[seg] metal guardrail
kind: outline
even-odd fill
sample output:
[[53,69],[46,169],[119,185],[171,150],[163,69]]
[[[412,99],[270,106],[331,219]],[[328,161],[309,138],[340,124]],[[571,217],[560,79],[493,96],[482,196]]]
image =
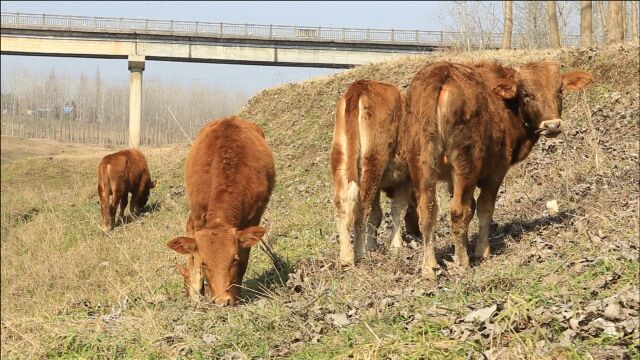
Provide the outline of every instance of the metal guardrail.
[[[1,28],[54,29],[93,32],[102,32],[106,31],[127,33],[164,34],[192,36],[212,36],[275,40],[314,41],[330,41],[350,43],[388,44],[430,46],[443,47],[456,45],[475,48],[500,48],[503,35],[498,33],[482,34],[463,34],[455,32],[440,31],[367,29],[322,27],[219,23],[188,21],[161,20],[61,15],[10,13],[3,13],[1,15]],[[576,46],[579,42],[579,35],[570,35],[565,37],[565,46]],[[515,33],[514,38],[514,47],[521,47],[515,39],[523,38]]]

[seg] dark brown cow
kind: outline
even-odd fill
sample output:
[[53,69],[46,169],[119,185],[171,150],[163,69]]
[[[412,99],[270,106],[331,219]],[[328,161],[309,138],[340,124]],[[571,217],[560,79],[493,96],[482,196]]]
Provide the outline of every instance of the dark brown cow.
[[[119,204],[120,208],[118,219],[124,221],[124,212],[129,200],[129,193],[132,193],[130,210],[134,215],[138,215],[140,211],[147,203],[151,189],[155,187],[156,182],[151,180],[146,160],[142,152],[136,149],[127,149],[105,156],[100,162],[98,168],[98,193],[100,200],[104,230],[110,230],[115,224],[115,215]],[[111,203],[109,198],[111,195]]]
[[202,272],[207,280],[211,296],[216,304],[233,304],[241,294],[240,286],[249,260],[250,248],[258,243],[266,231],[259,223],[269,200],[275,181],[274,159],[263,132],[256,124],[236,117],[229,117],[210,122],[201,129],[187,157],[185,169],[185,184],[191,210],[187,226],[188,237],[177,237],[166,244],[176,252],[190,256],[187,270],[181,267],[189,294],[194,297],[201,291],[202,277],[199,273],[202,264]]
[[402,142],[401,151],[408,166],[416,196],[419,225],[424,243],[423,276],[435,278],[436,259],[432,239],[432,232],[437,213],[435,186],[438,179],[448,181],[453,194],[450,209],[452,233],[455,246],[455,262],[465,268],[469,266],[468,247],[468,225],[475,211],[473,192],[476,186],[482,189],[478,201],[478,215],[480,223],[479,239],[475,249],[476,256],[484,257],[490,254],[488,238],[497,192],[510,166],[526,158],[540,136],[555,137],[561,132],[562,91],[581,89],[592,81],[591,75],[580,70],[561,75],[558,63],[534,62],[515,69],[504,68],[498,64],[484,64],[469,66],[447,63],[438,63],[426,66],[414,76],[407,95],[407,113],[405,127],[400,130],[404,133],[412,134],[412,138]]
[[[331,150],[331,167],[334,185],[334,203],[337,209],[340,244],[340,262],[344,265],[354,265],[356,260],[363,256],[365,249],[365,232],[366,238],[367,250],[372,251],[376,247],[375,232],[381,222],[380,189],[385,187],[389,192],[393,191],[392,214],[394,226],[393,247],[401,247],[400,222],[403,218],[408,196],[403,191],[406,187],[399,190],[394,189],[397,185],[407,181],[406,172],[394,158],[398,141],[398,131],[403,111],[404,101],[396,86],[374,81],[361,80],[353,83],[341,97],[338,102],[336,111],[334,132]],[[354,243],[352,248],[350,242],[350,233],[352,226],[354,230]]]

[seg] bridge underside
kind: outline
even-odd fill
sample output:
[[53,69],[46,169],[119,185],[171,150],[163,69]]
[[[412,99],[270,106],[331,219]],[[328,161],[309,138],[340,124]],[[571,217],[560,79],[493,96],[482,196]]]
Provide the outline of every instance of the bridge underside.
[[341,43],[325,41],[305,41],[220,38],[134,34],[90,33],[66,31],[47,31],[3,29],[1,37],[1,54],[18,55],[126,59],[131,55],[143,56],[148,60],[213,63],[330,68],[348,68],[358,65],[383,61],[402,56],[432,51],[436,48],[414,45],[372,44]]

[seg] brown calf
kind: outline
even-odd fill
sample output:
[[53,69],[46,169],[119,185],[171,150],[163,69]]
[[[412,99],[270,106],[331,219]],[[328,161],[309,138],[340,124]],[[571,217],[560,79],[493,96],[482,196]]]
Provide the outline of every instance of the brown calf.
[[129,193],[132,193],[130,210],[133,214],[138,215],[140,210],[146,205],[149,197],[150,189],[155,188],[156,182],[151,180],[146,160],[142,152],[136,149],[127,149],[105,156],[98,165],[98,193],[100,200],[104,230],[112,229],[116,221],[115,216],[118,205],[120,205],[120,212],[118,218],[124,222],[124,212],[128,203]]
[[201,269],[207,280],[211,296],[216,304],[233,304],[241,294],[240,287],[249,260],[250,248],[259,242],[266,231],[259,223],[269,200],[275,181],[275,172],[273,155],[264,137],[263,131],[254,123],[235,117],[229,117],[207,123],[199,132],[187,157],[185,169],[185,184],[191,211],[187,224],[188,237],[179,237],[167,242],[168,247],[182,254],[189,255],[188,269],[178,266],[185,277],[185,285],[190,296],[195,298],[202,290],[202,280]]
[[505,68],[496,63],[471,66],[447,63],[438,63],[426,66],[416,74],[408,90],[406,127],[402,130],[415,138],[402,144],[416,196],[419,225],[424,243],[423,276],[435,278],[436,262],[432,234],[437,212],[435,187],[438,179],[447,181],[453,194],[450,209],[452,233],[455,246],[455,262],[465,268],[469,266],[468,247],[468,225],[475,211],[473,192],[476,186],[482,189],[478,199],[479,239],[475,249],[476,257],[486,257],[490,252],[488,238],[497,192],[510,166],[526,158],[540,136],[553,137],[560,133],[563,89],[571,91],[583,88],[592,81],[591,75],[580,70],[561,75],[558,63],[537,62],[524,65],[516,69]]
[[[341,97],[338,102],[336,111],[334,132],[331,150],[331,167],[334,185],[334,203],[337,209],[340,244],[340,262],[344,265],[354,265],[356,260],[364,256],[366,232],[366,249],[370,251],[376,247],[375,232],[381,222],[380,189],[393,193],[392,212],[394,227],[392,247],[397,248],[401,246],[400,222],[403,218],[409,195],[401,184],[408,182],[407,173],[395,157],[401,119],[404,111],[404,100],[396,86],[375,81],[361,80],[353,83]],[[353,248],[350,243],[350,231],[353,226],[354,232]]]

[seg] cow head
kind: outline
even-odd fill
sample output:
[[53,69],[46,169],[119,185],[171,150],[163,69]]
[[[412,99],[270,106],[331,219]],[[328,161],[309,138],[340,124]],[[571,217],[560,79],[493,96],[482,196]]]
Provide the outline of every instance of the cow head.
[[584,71],[573,71],[561,75],[559,64],[550,62],[532,62],[516,68],[515,79],[517,83],[516,95],[520,112],[525,122],[536,134],[548,137],[556,137],[561,133],[562,91],[575,91],[583,88],[592,82],[592,75]]
[[[197,252],[202,262],[202,270],[207,280],[212,300],[219,305],[233,305],[241,293],[240,287],[247,264],[250,248],[258,243],[266,231],[265,227],[255,226],[241,230],[219,224],[212,227],[196,231],[194,238],[188,237],[178,237],[166,243],[168,247],[181,254],[190,255]],[[188,270],[182,273],[187,281]]]

